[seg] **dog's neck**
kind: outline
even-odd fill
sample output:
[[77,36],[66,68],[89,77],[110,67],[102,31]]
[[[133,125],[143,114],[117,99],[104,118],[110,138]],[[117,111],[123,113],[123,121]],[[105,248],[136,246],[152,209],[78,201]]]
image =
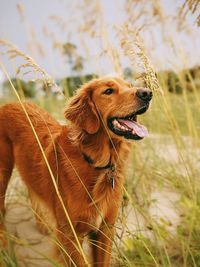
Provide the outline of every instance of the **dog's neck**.
[[102,167],[108,165],[111,160],[111,149],[112,147],[111,142],[105,132],[100,130],[98,133],[91,135],[84,133],[82,137],[82,141],[80,144],[80,148],[81,152],[88,156],[90,158],[91,158],[95,167]]
[[77,127],[71,124],[71,134],[73,131],[73,136],[70,138],[76,146],[78,146],[82,154],[85,155],[94,167],[105,167],[110,165],[108,164],[115,165],[118,163],[123,159],[124,159],[126,154],[128,155],[128,151],[130,150],[130,142],[125,140],[113,139],[110,138],[105,130],[101,129],[95,134],[88,134]]

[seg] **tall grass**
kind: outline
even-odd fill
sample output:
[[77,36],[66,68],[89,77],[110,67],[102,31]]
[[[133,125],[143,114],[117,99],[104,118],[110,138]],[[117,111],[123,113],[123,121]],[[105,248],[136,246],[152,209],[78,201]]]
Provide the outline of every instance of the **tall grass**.
[[[131,26],[139,24],[137,20],[130,21],[118,30],[120,48],[113,45],[110,39],[102,13],[102,7],[99,3],[93,7],[90,18],[86,23],[87,27],[80,30],[80,38],[89,31],[92,39],[95,33],[97,26],[104,41],[104,48],[113,65],[113,69],[120,75],[124,75],[121,62],[122,55],[128,57],[134,70],[136,61],[142,78],[142,83],[149,87],[154,93],[154,98],[150,111],[140,118],[141,122],[145,124],[151,135],[142,142],[134,143],[132,153],[132,159],[129,165],[124,192],[123,202],[116,228],[117,232],[113,248],[112,266],[164,266],[174,266],[181,267],[200,266],[200,229],[199,225],[200,217],[199,161],[200,155],[200,125],[199,121],[200,113],[200,93],[195,81],[187,69],[187,77],[180,72],[176,73],[182,88],[182,94],[169,93],[169,84],[164,74],[160,73],[158,79],[152,65],[144,41],[141,35],[142,29],[150,25],[140,25],[133,31]],[[51,85],[57,86],[52,77],[36,63],[34,59],[9,42],[2,39],[0,44],[4,52],[12,59],[20,56],[25,62],[17,67],[16,77],[23,72],[31,71],[37,79],[45,81],[47,87]],[[85,252],[81,247],[57,186],[56,179],[51,172],[51,168],[30,119],[30,125],[37,140],[54,184],[55,190],[67,217],[76,241],[76,245],[83,257],[87,265],[89,265]],[[34,101],[47,109],[56,116],[58,120],[63,120],[60,110],[56,105],[58,102],[64,104],[64,100],[56,99],[51,93],[47,96],[35,97]],[[1,99],[1,104],[14,99],[20,102],[28,119],[28,117],[21,98],[13,84],[9,74],[1,62],[1,67],[11,85],[10,97]],[[11,247],[10,252],[2,251],[0,255],[0,263],[4,266],[17,266],[17,259]],[[158,9],[155,18],[155,23],[160,18],[161,24],[165,23],[163,10]],[[90,29],[90,25],[96,18],[100,18],[100,25],[94,25]],[[21,242],[8,233],[8,238],[12,243]],[[87,46],[84,42],[86,57],[90,57]],[[58,266],[53,260],[48,259],[52,265]],[[62,248],[62,244],[59,244],[58,240],[54,239],[55,243]],[[189,91],[187,86],[188,78],[191,86]],[[87,0],[83,12],[87,12]],[[160,7],[154,0],[154,7]],[[138,1],[127,1],[132,4]],[[171,204],[170,209],[164,206]],[[155,210],[159,215],[155,216]],[[25,248],[29,244],[23,244]],[[63,96],[62,90],[58,89]]]

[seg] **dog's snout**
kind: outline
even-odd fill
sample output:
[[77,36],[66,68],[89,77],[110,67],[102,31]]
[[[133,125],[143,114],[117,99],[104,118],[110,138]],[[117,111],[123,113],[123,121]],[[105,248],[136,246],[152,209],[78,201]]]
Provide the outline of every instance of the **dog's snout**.
[[151,90],[150,90],[146,88],[141,88],[137,90],[136,93],[137,97],[146,102],[150,101],[151,100],[153,95]]

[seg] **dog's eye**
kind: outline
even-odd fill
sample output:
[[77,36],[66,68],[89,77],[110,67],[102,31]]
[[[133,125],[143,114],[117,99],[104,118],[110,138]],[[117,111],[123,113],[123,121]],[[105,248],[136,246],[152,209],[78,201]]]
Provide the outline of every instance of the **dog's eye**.
[[114,91],[114,89],[112,88],[108,88],[102,93],[108,95],[109,95],[113,93]]

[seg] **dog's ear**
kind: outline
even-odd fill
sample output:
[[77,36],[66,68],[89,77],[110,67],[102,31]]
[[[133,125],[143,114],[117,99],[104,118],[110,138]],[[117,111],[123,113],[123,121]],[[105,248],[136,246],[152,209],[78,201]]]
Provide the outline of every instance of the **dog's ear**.
[[66,118],[67,119],[74,123],[81,128],[87,132],[87,133],[92,134],[96,133],[99,129],[100,125],[100,122],[98,114],[95,106],[91,98],[91,96],[90,91],[87,91],[86,88],[82,88],[78,90],[76,95],[69,101],[67,108],[66,108],[64,113]]

